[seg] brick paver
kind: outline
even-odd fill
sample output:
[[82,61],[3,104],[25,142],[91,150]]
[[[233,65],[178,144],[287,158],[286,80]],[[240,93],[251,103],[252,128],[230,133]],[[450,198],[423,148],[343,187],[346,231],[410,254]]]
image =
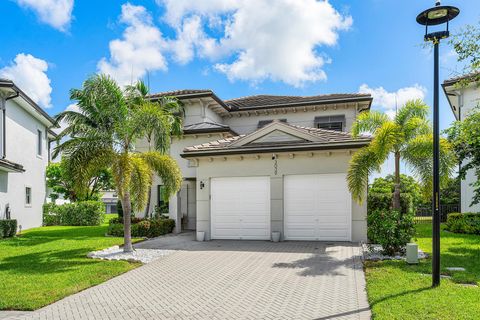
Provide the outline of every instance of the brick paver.
[[97,286],[78,293],[27,315],[14,318],[23,320],[30,319],[167,319],[370,319],[370,312],[366,296],[364,276],[360,259],[360,249],[358,245],[341,243],[303,242],[289,242],[275,243],[263,241],[215,241],[203,242],[185,241],[185,235],[142,244],[143,247],[159,246],[179,251],[117,277]]

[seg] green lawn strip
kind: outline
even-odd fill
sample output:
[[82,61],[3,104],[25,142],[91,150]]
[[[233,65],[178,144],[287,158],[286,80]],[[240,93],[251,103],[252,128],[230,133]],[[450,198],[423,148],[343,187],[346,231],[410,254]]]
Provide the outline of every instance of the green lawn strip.
[[[403,261],[366,262],[367,289],[374,319],[477,319],[480,312],[480,287],[466,287],[459,283],[478,283],[480,279],[480,236],[455,234],[442,231],[441,236],[441,269],[443,274],[452,276],[452,280],[442,279],[440,288],[431,289],[431,259],[421,261],[419,265],[408,265]],[[431,224],[418,224],[417,229],[417,235],[415,240],[425,252],[431,253]],[[455,272],[447,271],[445,267],[464,267],[466,272]]]
[[0,241],[0,310],[34,310],[51,303],[64,297],[105,281],[140,265],[140,264],[123,261],[105,261],[86,258],[88,252],[122,244],[124,238],[105,237],[107,225],[92,227],[69,227],[62,226],[34,228],[23,232],[21,236]]

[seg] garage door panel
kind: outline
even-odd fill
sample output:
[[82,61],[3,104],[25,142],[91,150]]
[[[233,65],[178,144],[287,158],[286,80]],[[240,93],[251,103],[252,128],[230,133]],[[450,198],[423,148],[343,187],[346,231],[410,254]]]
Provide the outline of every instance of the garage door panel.
[[313,174],[311,175],[296,175],[286,176],[284,180],[284,195],[285,207],[284,211],[285,227],[285,235],[286,239],[295,240],[327,240],[350,241],[351,235],[351,195],[348,191],[345,174]]
[[269,177],[233,177],[231,178],[215,178],[211,180],[211,227],[213,239],[270,239],[270,181]]

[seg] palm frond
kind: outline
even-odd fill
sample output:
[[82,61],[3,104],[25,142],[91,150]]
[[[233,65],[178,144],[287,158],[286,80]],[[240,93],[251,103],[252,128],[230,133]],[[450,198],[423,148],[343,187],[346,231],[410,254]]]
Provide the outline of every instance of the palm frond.
[[362,203],[366,195],[367,188],[368,184],[368,177],[374,170],[378,170],[382,162],[378,158],[376,153],[371,148],[367,146],[357,151],[351,158],[349,167],[347,175],[347,179],[348,187],[355,201]]
[[364,112],[358,115],[357,120],[353,123],[351,132],[353,137],[357,137],[363,133],[369,133],[373,134],[386,122],[390,122],[389,118],[385,114],[375,111],[368,112]]
[[177,163],[174,159],[167,155],[154,151],[139,154],[138,156],[142,158],[149,166],[161,179],[164,186],[165,186],[167,195],[173,194],[179,191],[181,186],[182,180],[182,175],[179,167]]
[[394,121],[400,126],[404,126],[410,119],[415,117],[422,119],[426,119],[428,114],[429,109],[428,105],[426,105],[424,101],[420,99],[416,99],[414,100],[410,100],[406,102],[404,106],[401,107],[395,117]]
[[142,157],[135,156],[131,156],[130,159],[132,167],[131,174],[130,193],[134,211],[140,211],[144,209],[147,203],[149,189],[151,185],[152,181],[152,170]]

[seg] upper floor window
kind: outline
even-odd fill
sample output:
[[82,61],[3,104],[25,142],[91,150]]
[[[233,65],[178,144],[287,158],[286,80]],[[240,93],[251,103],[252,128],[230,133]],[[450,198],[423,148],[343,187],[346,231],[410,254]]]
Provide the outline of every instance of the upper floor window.
[[42,146],[43,134],[41,130],[37,130],[37,155],[42,156]]
[[[257,128],[259,129],[273,122],[275,120],[262,120],[258,122]],[[282,122],[287,123],[287,119],[279,119],[276,121],[278,121]]]
[[340,131],[344,131],[345,125],[345,116],[343,115],[337,115],[335,116],[321,116],[315,117],[314,122],[316,128],[331,130]]

